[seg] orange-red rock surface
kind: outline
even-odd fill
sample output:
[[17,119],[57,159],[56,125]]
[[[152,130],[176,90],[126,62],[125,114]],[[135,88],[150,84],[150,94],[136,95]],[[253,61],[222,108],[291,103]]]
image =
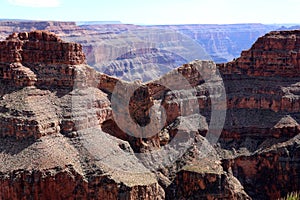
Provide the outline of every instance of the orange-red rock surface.
[[277,76],[284,77],[299,77],[300,61],[300,56],[299,52],[300,48],[300,30],[296,30],[292,31],[274,31],[269,33],[262,37],[260,37],[250,49],[242,52],[240,57],[236,60],[232,62],[225,64],[224,70],[224,74],[246,74],[250,76],[277,77]]
[[233,61],[225,64],[218,65],[225,84],[227,97],[227,118],[220,141],[221,145],[225,149],[223,157],[226,170],[238,178],[248,194],[255,199],[275,199],[285,195],[287,192],[299,190],[299,153],[300,147],[299,138],[300,128],[299,124],[300,114],[300,92],[300,76],[299,72],[300,66],[299,58],[300,30],[292,31],[277,31],[271,32],[260,38],[256,41],[250,49],[242,52],[240,57]]
[[119,77],[123,80],[134,80],[139,79],[146,81],[156,79],[175,68],[195,59],[204,60],[211,59],[218,63],[226,62],[238,57],[241,51],[250,47],[256,38],[270,31],[280,28],[285,28],[279,25],[249,24],[214,25],[215,24],[171,25],[143,26],[128,24],[104,24],[100,22],[88,23],[82,23],[54,21],[0,20],[0,39],[4,39],[13,32],[28,32],[36,30],[45,30],[50,31],[60,36],[65,40],[82,44],[84,52],[86,56],[88,64],[99,71],[110,75]]
[[[284,196],[289,192],[298,190],[300,186],[299,180],[300,164],[299,158],[300,146],[299,132],[300,114],[299,101],[300,81],[298,55],[299,31],[272,32],[258,39],[251,49],[242,53],[241,57],[229,63],[216,66],[212,61],[194,61],[184,65],[154,81],[146,83],[137,81],[133,83],[125,82],[98,72],[86,65],[85,57],[79,44],[65,42],[52,33],[45,31],[14,33],[0,44],[0,199],[72,199],[76,198],[91,199],[272,199]],[[209,125],[211,121],[212,110],[225,115],[225,123],[218,142],[212,146],[209,140]],[[132,121],[135,126],[127,126]],[[153,127],[147,125],[154,123]]]

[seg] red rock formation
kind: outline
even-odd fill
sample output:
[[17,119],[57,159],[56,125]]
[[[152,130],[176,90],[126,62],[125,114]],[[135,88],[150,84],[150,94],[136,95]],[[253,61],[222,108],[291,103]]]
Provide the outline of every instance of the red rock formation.
[[1,199],[72,199],[76,198],[89,199],[105,199],[109,200],[120,199],[127,199],[132,200],[139,199],[155,199],[159,198],[159,188],[157,184],[143,185],[138,185],[132,187],[114,182],[109,176],[93,176],[90,181],[85,180],[81,174],[79,174],[73,169],[65,168],[67,169],[49,169],[46,171],[16,171],[1,177],[0,175],[0,186],[1,184],[0,195]]
[[277,31],[271,32],[262,37],[260,37],[250,49],[242,52],[240,57],[234,61],[228,63],[220,66],[220,68],[224,74],[245,74],[256,77],[258,76],[267,77],[275,77],[279,76],[284,77],[299,77],[298,72],[300,68],[300,52],[299,54],[300,46],[300,33],[299,29],[294,31]]
[[[299,134],[299,107],[300,103],[299,92],[299,74],[294,70],[300,68],[294,61],[294,67],[274,68],[283,64],[279,58],[283,55],[288,58],[290,51],[299,51],[298,47],[287,42],[292,37],[296,38],[293,44],[297,44],[299,40],[298,31],[270,33],[259,39],[247,53],[243,53],[241,58],[226,64],[218,65],[225,85],[227,98],[227,115],[224,128],[221,135],[220,144],[223,149],[221,155],[225,162],[232,154],[237,156],[237,162],[233,162],[231,169],[236,169],[232,172],[225,167],[229,176],[233,175],[239,179],[247,192],[251,197],[268,199],[277,198],[284,195],[288,192],[296,189],[294,185],[288,184],[289,180],[299,188],[299,183],[291,180],[291,177],[298,176],[299,167],[296,160],[288,163],[293,170],[289,171],[276,166],[277,173],[288,174],[284,182],[281,178],[269,180],[263,175],[269,170],[267,174],[276,173],[273,167],[266,164],[260,165],[258,160],[264,160],[262,153],[250,154],[258,149],[265,149],[269,145],[272,149],[274,144],[280,143],[284,146],[286,145],[283,141],[289,140],[293,142],[298,141],[294,137]],[[162,104],[166,110],[167,124],[174,122],[178,117],[193,114],[184,109],[195,100],[199,105],[199,112],[203,113],[206,118],[210,117],[205,111],[211,109],[210,92],[204,84],[205,68],[199,67],[199,63],[190,63],[175,71],[187,79],[187,84],[174,78],[174,74],[168,74],[161,79],[146,84],[150,90],[141,99],[153,99],[152,103],[158,100],[162,100]],[[185,180],[180,172],[172,183],[175,190],[167,193],[167,197],[175,198],[179,196],[192,197],[198,189],[191,184],[201,178],[195,178],[194,173],[181,172],[187,174]],[[160,133],[159,137],[150,139],[149,144],[159,144],[163,146],[167,145],[175,134],[173,130],[165,129]],[[111,94],[117,81],[106,77],[100,88],[104,90],[107,85]],[[197,86],[196,98],[186,96],[182,90],[188,91],[187,86],[193,87]],[[177,89],[170,91],[164,86],[160,85],[159,81],[165,79]],[[251,62],[251,52],[263,52],[254,55],[257,60],[262,59],[264,63]],[[220,87],[216,81],[212,90],[220,93]],[[283,161],[288,159],[288,153],[279,156]],[[274,65],[268,62],[272,59],[278,61],[278,65]],[[270,44],[270,50],[261,49],[261,47]],[[257,187],[257,185],[266,183],[269,187]],[[144,147],[135,143],[130,144],[138,148]],[[221,191],[224,198],[229,192]],[[247,198],[243,197],[227,196],[227,198]],[[289,151],[293,155],[298,159],[297,153]],[[279,162],[278,165],[286,165],[286,162]],[[181,184],[186,180],[186,187]],[[222,109],[221,104],[215,108]],[[208,66],[205,62],[201,66]],[[180,94],[183,98],[177,98]],[[261,54],[266,56],[261,58]],[[271,74],[269,70],[274,70]],[[276,155],[276,150],[272,156]],[[164,173],[168,177],[168,172]],[[251,183],[246,184],[246,180]],[[131,140],[123,137],[122,139]],[[209,199],[208,195],[204,197]],[[287,44],[282,46],[281,43]]]
[[[129,145],[125,142],[108,136],[101,129],[99,125],[111,118],[110,102],[106,94],[97,88],[101,76],[85,64],[85,57],[79,44],[64,42],[55,35],[45,31],[35,31],[9,35],[8,39],[0,43],[1,56],[0,65],[0,139],[0,199],[70,199],[74,198],[97,199],[135,199],[139,198],[148,199],[160,199],[164,198],[164,192],[158,184],[154,174],[141,165],[133,154],[122,149]],[[122,168],[115,169],[108,159],[105,164],[105,158],[117,159],[111,156],[111,150],[119,158],[123,157],[120,161],[129,161],[131,165],[119,163]],[[96,137],[104,143],[100,146],[100,150],[95,151],[99,146]],[[140,169],[144,172],[142,176],[137,174]],[[79,137],[82,142],[78,142]],[[125,166],[129,166],[129,171]],[[136,173],[132,173],[132,168]]]
[[178,197],[189,199],[208,199],[206,200],[215,199],[229,199],[234,200],[245,199],[243,200],[251,199],[243,190],[243,188],[238,181],[234,177],[227,174],[221,170],[219,171],[215,169],[211,171],[200,171],[204,169],[198,170],[190,166],[185,169],[179,171],[173,184],[169,186],[167,195],[167,199],[178,199]]
[[74,43],[67,43],[62,41],[62,40],[52,33],[43,31],[36,31],[32,32],[14,33],[8,37],[6,41],[1,41],[1,53],[0,62],[9,63],[20,62],[24,63],[37,64],[69,64],[73,65],[85,63],[85,57],[82,51],[81,45]]
[[[85,58],[80,45],[71,43],[64,42],[51,32],[40,31],[16,33],[11,35],[4,41],[0,42],[0,48],[1,52],[0,59],[0,81],[8,87],[14,88],[19,87],[34,86],[42,88],[53,88],[57,87],[64,88],[72,88],[74,83],[74,78],[75,74],[74,65],[84,64]],[[17,136],[18,138],[34,136],[36,138],[49,134],[60,132],[59,122],[59,118],[55,107],[48,107],[49,105],[55,105],[55,97],[49,92],[44,92],[33,88],[31,89],[25,89],[21,92],[10,95],[4,96],[1,105],[5,113],[2,117],[1,126],[2,130],[1,135]],[[46,116],[44,113],[48,113]]]
[[241,184],[245,187],[249,195],[254,197],[257,199],[277,199],[284,196],[291,191],[297,191],[299,187],[299,135],[288,141],[280,143],[280,142],[272,144],[267,141],[264,142],[259,150],[250,155],[242,155],[225,162],[227,164],[224,168],[240,180]]
[[[216,64],[209,61],[195,61],[184,65],[157,80],[144,84],[140,82],[130,83],[99,73],[85,64],[84,56],[80,45],[64,42],[51,33],[42,31],[13,34],[0,44],[0,90],[0,198],[9,199],[53,198],[58,199],[74,198],[109,199],[176,199],[189,198],[212,199],[269,199],[283,197],[286,193],[299,188],[299,121],[300,93],[297,56],[283,64],[282,57],[289,57],[288,52],[298,52],[299,31],[273,32],[259,39],[249,51],[243,52],[241,58],[227,64],[218,65],[223,79],[218,76]],[[224,128],[218,144],[212,146],[204,136],[207,136],[212,110],[220,112],[227,110]],[[183,148],[183,153],[176,157],[176,148]],[[112,113],[116,106],[120,118]],[[155,162],[157,158],[164,158],[164,163]],[[130,120],[134,122],[134,127],[128,127]],[[157,125],[146,129],[151,122]],[[156,176],[149,169],[159,171]],[[226,90],[227,104],[225,101],[224,86]],[[171,144],[177,138],[179,143]],[[149,134],[146,138],[142,138],[143,134]],[[163,126],[156,131],[158,124]],[[166,155],[162,149],[169,150]]]
[[[224,81],[227,92],[228,106],[226,123],[220,140],[225,150],[225,169],[239,179],[245,190],[250,196],[256,199],[276,199],[284,196],[289,192],[299,189],[299,183],[298,178],[300,169],[299,166],[298,146],[299,142],[299,108],[300,102],[299,89],[300,73],[299,75],[300,63],[300,45],[300,30],[289,31],[271,32],[258,39],[249,50],[243,51],[240,58],[228,63],[218,65]],[[231,160],[229,164],[227,159]]]
[[73,65],[83,64],[85,61],[85,57],[82,51],[81,45],[73,43],[68,43],[64,42],[55,35],[51,33],[43,31],[35,31],[30,33],[24,32],[19,34],[15,33],[11,35],[4,41],[0,42],[0,48],[1,52],[0,59],[0,78],[4,81],[13,83],[10,84],[17,86],[29,86],[36,85],[44,87],[55,85],[63,87],[72,87],[73,83],[74,69]]

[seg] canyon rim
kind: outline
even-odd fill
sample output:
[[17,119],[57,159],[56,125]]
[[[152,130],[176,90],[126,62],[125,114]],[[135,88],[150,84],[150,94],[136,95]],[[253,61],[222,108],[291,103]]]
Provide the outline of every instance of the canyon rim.
[[87,64],[82,45],[65,41],[53,33],[46,31],[29,31],[13,33],[0,43],[0,198],[5,199],[276,199],[300,188],[300,136],[300,91],[300,30],[274,31],[259,37],[249,50],[244,50],[239,58],[223,64],[216,64],[212,61],[196,60],[185,64],[152,81],[146,82],[127,82],[97,71]]

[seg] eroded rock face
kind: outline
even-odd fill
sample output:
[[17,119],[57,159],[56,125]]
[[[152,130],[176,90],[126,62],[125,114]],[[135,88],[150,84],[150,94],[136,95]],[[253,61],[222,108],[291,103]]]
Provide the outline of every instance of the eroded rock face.
[[87,59],[87,63],[99,71],[128,81],[137,80],[137,79],[145,81],[156,79],[175,68],[190,61],[195,59],[206,60],[210,59],[217,63],[227,62],[239,56],[241,51],[248,48],[257,38],[270,31],[281,27],[277,25],[251,24],[215,25],[186,25],[142,26],[127,24],[90,24],[80,25],[74,22],[36,21],[8,21],[4,20],[0,22],[0,39],[4,39],[13,32],[18,32],[40,30],[47,30],[53,32],[61,37],[65,40],[82,44]]
[[0,76],[3,83],[12,85],[13,86],[31,86],[35,85],[39,87],[52,87],[55,85],[59,87],[73,87],[74,65],[84,64],[85,60],[81,45],[73,43],[67,43],[62,41],[62,40],[52,33],[41,31],[35,31],[33,32],[15,33],[9,36],[6,40],[1,42],[0,46],[1,52],[0,58],[1,66]]
[[81,45],[74,43],[70,43],[64,42],[54,34],[49,32],[41,31],[34,31],[32,32],[14,33],[7,38],[6,41],[1,41],[1,51],[2,53],[0,59],[1,62],[10,62],[8,63],[20,62],[33,64],[37,64],[41,63],[46,64],[81,64],[85,61],[85,57],[82,51]]
[[229,171],[231,171],[235,177],[238,177],[241,183],[245,188],[249,195],[254,197],[256,199],[276,199],[281,197],[291,191],[297,191],[299,188],[299,150],[300,146],[299,139],[299,134],[294,139],[274,145],[266,145],[260,149],[248,156],[239,156],[231,160],[231,165]]
[[[298,52],[298,31],[282,32],[273,32],[259,39],[250,50],[246,51],[237,60],[216,66],[212,61],[194,61],[184,65],[156,80],[146,83],[138,81],[130,83],[97,72],[85,64],[84,56],[80,44],[66,43],[51,33],[42,31],[14,34],[1,43],[0,84],[0,196],[4,199],[35,198],[45,199],[49,197],[59,199],[85,198],[96,199],[269,199],[281,197],[299,188],[299,118],[299,87],[298,62],[289,62],[287,67],[276,68],[269,60],[278,61],[278,66],[285,65],[281,61],[282,56],[288,57],[291,51]],[[221,121],[224,114],[224,127],[211,127],[212,118],[217,116],[217,121]],[[248,62],[254,58],[262,62]],[[215,136],[220,136],[219,140],[212,142]]]
[[271,32],[259,38],[250,49],[242,52],[240,57],[236,60],[227,64],[221,68],[225,67],[224,68],[224,74],[246,74],[252,77],[257,77],[261,76],[266,77],[299,77],[298,73],[300,66],[300,58],[299,54],[300,42],[299,43],[300,32],[298,29],[293,31],[277,31]]
[[221,171],[217,172],[211,171],[213,172],[199,172],[195,169],[191,169],[191,171],[187,170],[183,170],[178,173],[174,182],[169,186],[167,195],[167,199],[178,199],[178,197],[189,199],[229,199],[235,200],[242,199],[251,199],[244,191],[243,187],[239,184],[241,183],[233,177]]
[[[297,55],[293,59],[290,53],[299,51],[298,42],[299,44],[299,31],[293,31],[271,32],[260,38],[256,42],[249,50],[242,52],[241,57],[229,63],[218,65],[226,86],[227,102],[227,121],[225,125],[224,136],[227,137],[238,138],[243,137],[241,133],[254,134],[265,137],[280,135],[290,135],[286,137],[288,138],[299,134],[297,122],[299,118],[299,112],[300,100],[298,91],[300,78],[298,71],[300,66],[297,60]],[[227,132],[227,127],[232,130]],[[234,131],[234,134],[229,133]],[[283,121],[290,121],[290,123]]]
[[207,25],[201,24],[195,24],[191,25],[173,25],[155,26],[163,28],[173,29],[190,37],[198,42],[208,53],[211,57],[213,61],[217,63],[221,63],[230,61],[235,58],[239,57],[241,51],[250,47],[257,38],[261,36],[270,31],[277,29],[276,25],[250,24],[223,24],[218,25],[214,24]]
[[37,138],[60,131],[60,120],[58,114],[57,100],[54,94],[47,90],[39,90],[46,88],[50,90],[57,88],[57,92],[62,94],[64,90],[70,90],[74,87],[75,65],[79,65],[85,63],[85,57],[79,44],[68,43],[64,42],[52,33],[44,31],[35,31],[31,32],[15,33],[9,36],[6,40],[1,42],[0,47],[1,51],[0,62],[0,80],[3,87],[1,104],[2,112],[2,135],[15,136],[19,138],[33,136]]
[[138,79],[147,81],[155,79],[185,63],[195,59],[206,60],[212,60],[218,63],[227,62],[239,56],[240,52],[244,49],[249,48],[256,38],[272,30],[276,30],[276,26],[257,24],[237,24],[235,25],[175,25],[153,26],[117,25],[96,25],[84,26],[90,30],[96,30],[97,34],[93,34],[93,39],[88,39],[79,35],[74,37],[65,37],[68,39],[84,44],[84,50],[87,56],[89,64],[100,71],[110,75],[118,77],[124,80],[130,81]]
[[283,196],[299,187],[298,179],[299,173],[298,151],[299,135],[299,106],[300,100],[298,91],[300,78],[299,71],[299,45],[300,39],[298,30],[290,31],[271,32],[258,39],[249,50],[243,51],[240,58],[228,63],[218,65],[224,81],[227,93],[227,104],[228,108],[226,121],[220,141],[221,145],[225,149],[223,152],[224,164],[227,171],[231,173],[240,180],[246,191],[253,199],[275,199]]
[[[0,139],[0,199],[71,199],[75,198],[96,199],[164,199],[164,192],[157,182],[154,174],[140,164],[139,160],[135,157],[128,143],[112,137],[102,131],[100,125],[111,118],[111,112],[110,103],[107,94],[97,89],[101,75],[85,64],[85,57],[79,44],[69,43],[64,42],[52,33],[44,31],[35,31],[13,34],[0,44],[1,53],[0,72],[0,108],[1,130]],[[132,170],[138,172],[142,171],[143,175],[132,173]],[[119,164],[119,156],[123,156]],[[128,161],[129,165],[121,162]],[[113,153],[116,157],[109,156]],[[109,158],[114,160],[104,160]]]

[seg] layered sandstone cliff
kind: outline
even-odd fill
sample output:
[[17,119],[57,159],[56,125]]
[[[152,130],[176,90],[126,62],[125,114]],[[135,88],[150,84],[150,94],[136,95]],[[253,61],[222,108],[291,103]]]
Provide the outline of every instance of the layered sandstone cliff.
[[224,163],[225,169],[239,179],[248,194],[256,199],[276,199],[291,191],[299,190],[299,138],[300,128],[298,123],[300,118],[299,111],[300,106],[299,85],[300,78],[299,71],[300,67],[299,56],[299,51],[300,33],[298,29],[291,31],[281,31],[271,32],[258,39],[249,50],[242,52],[240,57],[233,61],[225,64],[219,65],[219,69],[223,77],[227,93],[227,117],[220,142],[222,147],[226,149],[223,153]]
[[[222,177],[223,171],[210,170],[205,173],[197,168],[200,164],[193,168],[193,163],[198,163],[196,153],[201,151],[197,145],[188,151],[191,156],[183,157],[174,164],[163,166],[160,170],[160,183],[166,187],[167,198],[198,198],[202,199],[217,198],[230,199],[235,198],[272,199],[284,196],[289,192],[297,190],[299,186],[299,134],[300,130],[299,123],[299,75],[296,71],[299,69],[298,54],[299,31],[284,31],[280,32],[272,32],[258,39],[251,49],[242,53],[241,57],[227,64],[219,64],[218,68],[223,79],[223,83],[226,91],[226,103],[225,107],[219,101],[212,103],[214,94],[222,94],[222,84],[217,76],[211,79],[207,79],[205,70],[209,68],[214,69],[214,64],[207,62],[194,62],[185,65],[157,80],[143,85],[137,85],[141,90],[137,97],[144,103],[136,103],[143,113],[149,112],[149,107],[159,103],[165,108],[167,126],[157,135],[139,142],[130,138],[122,138],[129,141],[135,151],[144,152],[150,149],[163,148],[171,144],[177,133],[190,134],[194,130],[186,128],[185,119],[189,118],[189,123],[198,130],[198,137],[207,135],[207,127],[201,119],[202,116],[208,124],[212,118],[210,112],[215,111],[221,112],[226,108],[226,118],[219,141],[216,147],[218,154],[217,158],[210,154],[209,159],[221,164],[224,171],[224,178],[217,178],[219,184],[214,185],[214,181],[206,180],[206,173],[210,173],[217,177]],[[150,123],[140,112],[136,118],[134,114],[130,115],[140,123]],[[115,83],[112,79],[105,79],[100,88],[112,94],[114,86],[108,90],[104,88],[111,81]],[[193,123],[194,113],[202,115],[197,120],[201,125]],[[201,159],[202,165],[211,166],[208,161]],[[177,78],[176,73],[184,77],[187,82]],[[167,82],[174,87],[161,86]],[[232,190],[236,196],[230,196]],[[258,62],[252,62],[253,59],[262,61]],[[197,108],[189,106],[197,104]],[[182,169],[183,164],[189,166]],[[113,130],[110,134],[117,135]],[[249,197],[244,193],[243,186]],[[179,120],[182,126],[176,124]],[[282,60],[289,61],[283,64]],[[145,164],[151,165],[146,160]],[[231,180],[226,185],[226,180]],[[228,192],[227,188],[232,188]]]
[[170,29],[175,30],[188,36],[199,43],[206,51],[211,57],[214,62],[219,63],[230,61],[235,58],[239,57],[241,51],[250,47],[255,41],[259,37],[270,31],[280,28],[275,25],[268,25],[262,24],[250,23],[248,24],[202,24],[180,25],[171,25],[153,26],[157,28]]
[[80,25],[74,22],[38,21],[4,20],[0,22],[0,39],[4,39],[13,32],[17,32],[39,30],[48,30],[60,36],[65,40],[82,44],[84,52],[86,56],[88,64],[101,72],[129,81],[137,80],[148,81],[158,78],[164,74],[181,65],[195,59],[206,60],[211,59],[218,63],[226,62],[238,57],[241,51],[248,48],[258,37],[272,30],[279,29],[280,25],[248,24],[216,25],[187,25],[141,26],[129,24],[96,24],[96,23]]
[[[5,41],[1,42],[0,82],[1,86],[1,103],[0,176],[0,199],[72,199],[76,198],[93,199],[155,199],[164,197],[164,192],[158,184],[154,174],[141,165],[131,152],[124,149],[128,143],[109,136],[100,129],[99,125],[101,121],[111,117],[110,104],[106,94],[95,88],[86,88],[77,92],[81,88],[89,84],[97,76],[96,72],[85,64],[85,57],[79,44],[64,42],[52,33],[40,31],[11,34]],[[113,151],[113,156],[108,157],[120,165],[119,171],[106,164],[105,160]],[[84,105],[92,104],[92,111],[88,114]],[[101,144],[101,149],[98,143],[93,144],[96,137]],[[93,98],[89,98],[90,93],[94,93]],[[137,173],[143,171],[142,176]]]
[[[194,61],[184,65],[151,82],[125,82],[98,72],[86,65],[81,45],[73,43],[66,43],[53,34],[45,31],[35,31],[13,34],[0,43],[1,56],[0,69],[0,162],[0,198],[5,199],[72,199],[76,198],[101,199],[272,199],[284,196],[289,192],[299,189],[299,134],[300,130],[299,97],[299,76],[295,69],[299,69],[298,55],[299,31],[272,32],[258,39],[251,49],[244,52],[236,61],[216,66],[212,61]],[[282,58],[291,59],[287,66],[283,67]],[[296,61],[289,55],[290,51],[296,52]],[[124,54],[122,59],[132,55]],[[261,62],[251,62],[254,58]]]
[[[87,56],[88,64],[100,71],[113,76],[119,77],[124,80],[134,80],[139,79],[145,81],[152,80],[158,78],[167,72],[187,62],[195,59],[206,60],[211,59],[218,63],[226,62],[238,57],[242,50],[250,47],[257,37],[277,28],[276,26],[259,24],[236,24],[234,25],[175,25],[153,26],[117,25],[96,25],[84,26],[90,30],[94,30],[99,34],[94,34],[90,37],[77,35],[77,36],[66,37],[67,40],[75,41],[83,44],[85,52]],[[157,53],[149,53],[148,49],[154,49]],[[130,57],[123,56],[131,53]]]

